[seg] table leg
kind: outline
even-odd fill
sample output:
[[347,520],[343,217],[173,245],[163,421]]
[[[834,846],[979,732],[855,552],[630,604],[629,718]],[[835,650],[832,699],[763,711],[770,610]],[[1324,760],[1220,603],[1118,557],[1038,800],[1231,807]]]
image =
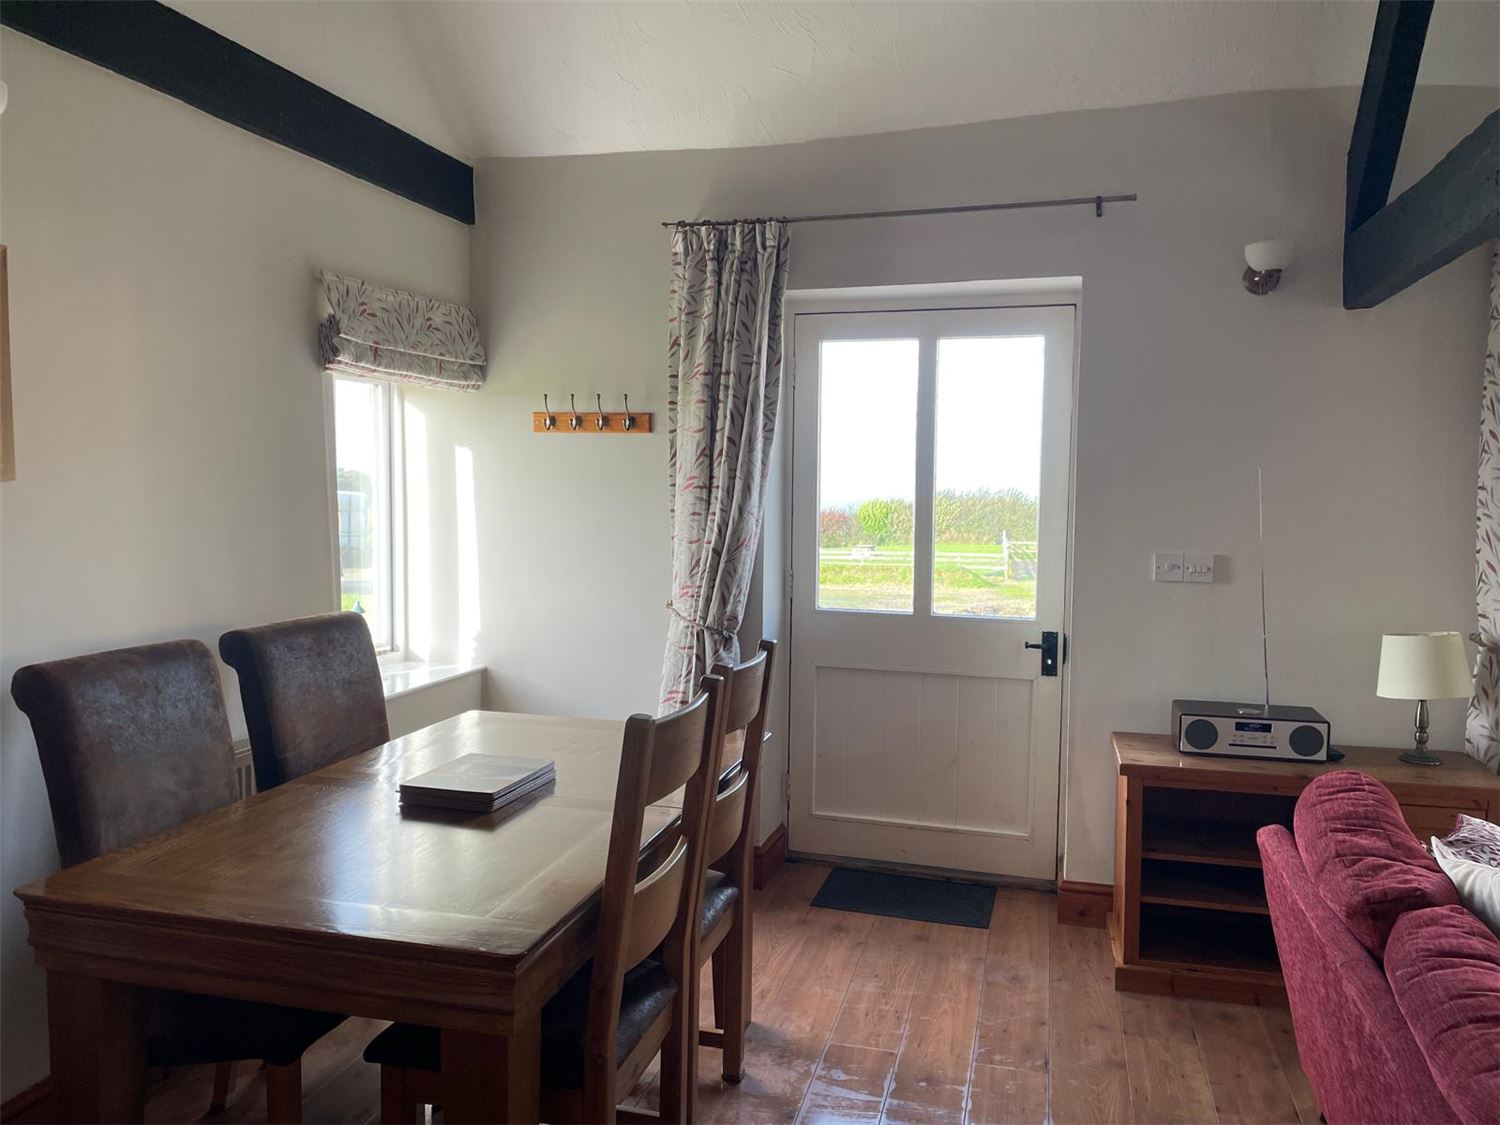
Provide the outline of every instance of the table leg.
[[135,986],[59,972],[47,972],[47,984],[52,1110],[55,1121],[74,1123],[141,1122],[144,1114],[145,1055],[140,992]]
[[499,1036],[445,1029],[442,1033],[442,1081],[444,1121],[456,1125],[484,1125],[489,1122],[510,1125],[534,1125],[540,1117],[539,1071],[540,1012],[515,1013],[511,1035]]

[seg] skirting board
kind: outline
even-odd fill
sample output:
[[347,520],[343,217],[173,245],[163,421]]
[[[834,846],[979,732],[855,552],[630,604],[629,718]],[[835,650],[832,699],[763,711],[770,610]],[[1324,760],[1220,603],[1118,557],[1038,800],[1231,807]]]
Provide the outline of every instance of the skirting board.
[[788,839],[786,822],[781,822],[766,840],[755,848],[753,858],[753,878],[754,888],[758,890],[765,886],[786,861],[788,852]]
[[0,1104],[0,1125],[30,1125],[47,1121],[49,1117],[48,1108],[50,1097],[50,1078],[45,1077],[13,1095]]
[[1092,928],[1105,928],[1108,915],[1113,907],[1113,885],[1065,880],[1059,880],[1057,885],[1058,903],[1058,922],[1062,924],[1084,926]]

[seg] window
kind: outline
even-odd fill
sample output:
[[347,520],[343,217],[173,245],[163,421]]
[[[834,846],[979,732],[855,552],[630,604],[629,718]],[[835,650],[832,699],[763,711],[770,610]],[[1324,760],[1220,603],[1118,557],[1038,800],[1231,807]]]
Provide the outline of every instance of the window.
[[340,608],[360,613],[366,618],[377,652],[388,652],[397,648],[396,578],[398,519],[394,469],[397,446],[398,391],[392,384],[364,379],[334,377],[334,451]]
[[819,419],[818,493],[819,504],[817,608],[911,614],[913,610],[913,510],[917,445],[918,339],[862,339],[822,341]]
[[1034,619],[1036,615],[1039,504],[1042,451],[1045,336],[940,337],[937,346],[935,462],[934,471],[932,612],[939,615]]

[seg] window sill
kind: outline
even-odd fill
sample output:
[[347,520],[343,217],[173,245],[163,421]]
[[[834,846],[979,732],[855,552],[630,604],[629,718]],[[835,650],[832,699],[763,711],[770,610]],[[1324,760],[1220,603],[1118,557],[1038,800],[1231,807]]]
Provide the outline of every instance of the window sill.
[[431,663],[420,661],[391,661],[380,666],[385,698],[389,701],[423,689],[471,675],[482,673],[484,665]]

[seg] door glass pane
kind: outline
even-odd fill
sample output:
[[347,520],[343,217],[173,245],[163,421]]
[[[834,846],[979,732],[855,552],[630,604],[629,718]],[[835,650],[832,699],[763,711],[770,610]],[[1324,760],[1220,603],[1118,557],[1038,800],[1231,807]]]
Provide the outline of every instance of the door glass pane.
[[915,480],[918,343],[915,339],[824,341],[820,347],[818,488],[819,508],[817,607],[821,609],[909,613],[913,610],[913,515]]
[[934,529],[933,612],[937,615],[1035,619],[1038,554],[1038,517],[1045,346],[1044,336],[943,338],[938,341],[934,490]]
[[393,607],[389,387],[382,383],[359,379],[336,378],[335,383],[335,457],[336,461],[341,608],[363,614],[378,651],[391,648]]

